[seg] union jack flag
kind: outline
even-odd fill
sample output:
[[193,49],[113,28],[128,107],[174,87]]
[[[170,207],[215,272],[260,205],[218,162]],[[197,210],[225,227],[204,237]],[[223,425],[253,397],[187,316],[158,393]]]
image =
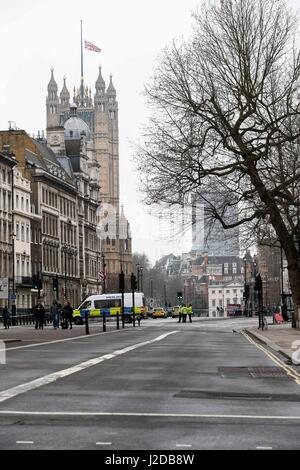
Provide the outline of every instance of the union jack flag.
[[96,52],[101,52],[101,49],[97,47],[97,46],[86,40],[85,41],[85,49],[86,49]]

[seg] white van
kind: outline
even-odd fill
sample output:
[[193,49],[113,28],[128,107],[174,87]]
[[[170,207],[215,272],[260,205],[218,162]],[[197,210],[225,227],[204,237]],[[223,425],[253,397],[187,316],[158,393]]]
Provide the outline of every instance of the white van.
[[[86,313],[92,318],[99,317],[116,318],[118,313],[121,320],[121,313],[122,293],[117,293],[115,294],[110,294],[92,295],[88,297],[81,303],[77,309],[73,310],[73,315],[74,323],[78,325],[83,324]],[[141,318],[145,318],[146,313],[145,302],[145,298],[143,293],[134,293],[135,304],[134,313]],[[133,321],[132,300],[132,293],[124,293],[124,323],[130,323]]]

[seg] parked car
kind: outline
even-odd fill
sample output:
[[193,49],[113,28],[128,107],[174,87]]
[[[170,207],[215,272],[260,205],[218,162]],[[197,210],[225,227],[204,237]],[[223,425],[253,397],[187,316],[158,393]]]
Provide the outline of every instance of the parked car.
[[161,307],[156,307],[158,308],[154,308],[152,315],[152,318],[167,318],[167,314],[165,310]]
[[180,317],[179,316],[179,308],[181,307],[177,306],[174,306],[172,309],[172,318]]

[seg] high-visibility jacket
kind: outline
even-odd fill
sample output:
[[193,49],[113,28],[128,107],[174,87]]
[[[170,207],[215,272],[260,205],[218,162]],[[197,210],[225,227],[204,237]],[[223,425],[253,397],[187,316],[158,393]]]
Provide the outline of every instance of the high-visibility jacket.
[[187,307],[183,307],[182,309],[182,313],[183,315],[187,315],[188,312],[188,308]]
[[187,313],[190,315],[194,314],[193,313],[193,309],[191,305],[190,307],[187,307]]

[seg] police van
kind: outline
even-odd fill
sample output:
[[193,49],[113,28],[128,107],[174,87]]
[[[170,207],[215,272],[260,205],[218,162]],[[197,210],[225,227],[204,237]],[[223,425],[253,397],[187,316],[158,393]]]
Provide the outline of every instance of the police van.
[[[81,303],[77,309],[73,310],[73,320],[76,325],[82,325],[86,314],[91,318],[103,318],[104,315],[107,318],[117,318],[118,313],[121,320],[122,308],[121,310],[122,299],[122,293],[117,293],[115,294],[110,294],[92,295],[88,297]],[[124,293],[124,323],[131,323],[133,320],[133,314],[132,293]],[[145,301],[144,293],[135,293],[134,296],[135,304],[134,313],[141,318],[145,318],[146,314]]]

